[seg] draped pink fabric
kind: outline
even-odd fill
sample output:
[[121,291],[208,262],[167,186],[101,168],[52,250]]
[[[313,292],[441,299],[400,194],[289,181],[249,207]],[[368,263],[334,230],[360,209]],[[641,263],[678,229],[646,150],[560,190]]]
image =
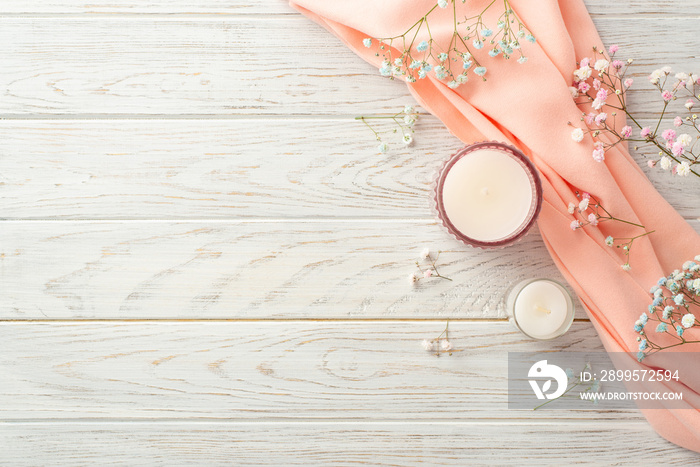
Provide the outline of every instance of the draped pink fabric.
[[[572,100],[569,89],[579,59],[592,55],[591,47],[603,45],[582,0],[511,0],[515,12],[537,38],[537,43],[523,46],[529,61],[521,66],[513,60],[486,57],[486,49],[472,51],[488,70],[486,82],[470,77],[470,82],[454,90],[432,76],[407,86],[420,104],[444,122],[451,132],[465,143],[487,140],[505,141],[521,149],[539,169],[544,187],[544,203],[538,222],[540,231],[552,258],[581,300],[608,352],[637,351],[633,323],[650,303],[649,289],[656,281],[700,253],[700,237],[690,226],[655,190],[625,148],[620,146],[608,152],[602,164],[592,159],[593,141],[587,136],[583,143],[574,143],[567,122],[579,123],[581,111]],[[365,37],[388,37],[402,34],[425,12],[434,5],[434,0],[291,0],[293,6],[328,29],[365,60],[378,67],[383,59],[361,44]],[[642,368],[680,368],[681,382],[645,384],[644,390],[664,391],[684,389],[684,403],[688,408],[643,411],[654,428],[665,438],[684,447],[700,452],[700,380],[698,347],[687,345],[678,348],[687,359],[671,361],[660,352],[639,363],[631,357],[623,366]],[[656,232],[635,242],[631,257],[632,271],[624,272],[620,266],[624,259],[618,249],[607,247],[603,240],[609,235],[620,238],[639,235],[639,228],[612,221],[574,231],[569,227],[573,217],[567,211],[568,203],[576,200],[575,190],[590,192],[616,217],[639,223]],[[433,38],[444,44],[449,42],[453,29],[451,7],[431,14],[430,23]],[[482,11],[488,2],[471,0],[465,3],[457,2],[460,13],[471,16]],[[493,7],[485,17],[486,24],[494,26],[501,12]],[[623,125],[624,117],[619,116],[618,129]]]

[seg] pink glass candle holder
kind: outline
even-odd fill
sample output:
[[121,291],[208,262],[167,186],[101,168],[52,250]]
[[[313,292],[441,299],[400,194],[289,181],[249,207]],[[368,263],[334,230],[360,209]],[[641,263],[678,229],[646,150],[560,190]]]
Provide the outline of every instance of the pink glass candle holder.
[[464,147],[450,158],[441,169],[435,184],[435,206],[438,216],[449,233],[467,245],[484,249],[505,247],[521,239],[535,222],[542,206],[542,185],[535,167],[522,152],[506,144],[495,142],[481,142]]

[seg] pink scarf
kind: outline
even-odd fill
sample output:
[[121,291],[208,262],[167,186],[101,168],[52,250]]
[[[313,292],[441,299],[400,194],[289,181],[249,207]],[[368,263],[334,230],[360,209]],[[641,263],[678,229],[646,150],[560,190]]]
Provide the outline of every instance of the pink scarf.
[[[591,48],[603,46],[582,0],[511,0],[513,8],[537,39],[537,43],[523,45],[529,60],[524,64],[486,57],[486,48],[473,52],[488,69],[487,83],[470,74],[470,82],[453,90],[431,75],[407,86],[420,105],[442,120],[452,133],[465,143],[489,140],[508,142],[522,150],[539,169],[544,187],[544,202],[538,222],[541,234],[554,261],[578,295],[608,352],[637,352],[634,322],[650,305],[649,289],[659,279],[700,253],[700,237],[680,215],[658,194],[625,148],[619,146],[607,152],[605,162],[599,163],[592,159],[593,144],[589,137],[582,143],[573,142],[567,122],[580,123],[581,110],[575,105],[569,90],[578,59],[592,55]],[[326,28],[364,59],[378,67],[383,59],[361,43],[365,37],[388,37],[403,34],[417,18],[435,4],[435,0],[291,0],[293,6]],[[699,358],[691,352],[683,362],[669,362],[660,351],[639,364],[632,356],[624,366],[643,369],[648,367],[679,368],[681,382],[645,384],[644,389],[651,391],[683,391],[687,409],[644,410],[644,414],[655,429],[665,438],[684,447],[700,452],[700,385]],[[606,236],[631,237],[640,234],[639,230],[614,221],[574,231],[569,226],[574,217],[567,211],[569,202],[576,201],[575,190],[590,192],[616,217],[641,224],[656,233],[635,241],[629,273],[620,269],[624,260],[619,250],[605,245]],[[449,9],[435,12],[430,18],[433,38],[442,44],[448,43],[453,30],[451,4]],[[457,2],[459,11],[468,16],[481,12],[488,2],[471,0],[465,3]],[[499,12],[491,11],[485,16],[486,24],[494,26]],[[692,352],[693,345],[684,345],[678,351]],[[617,129],[624,125],[624,117],[618,116]]]

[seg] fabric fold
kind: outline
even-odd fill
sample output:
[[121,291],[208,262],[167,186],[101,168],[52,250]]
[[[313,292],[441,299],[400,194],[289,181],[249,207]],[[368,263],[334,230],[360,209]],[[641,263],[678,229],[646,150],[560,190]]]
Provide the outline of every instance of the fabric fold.
[[[569,88],[578,60],[591,55],[591,47],[603,45],[582,0],[511,0],[512,8],[537,39],[537,43],[524,46],[529,61],[521,66],[514,59],[488,58],[485,50],[471,52],[489,69],[486,82],[474,79],[454,90],[432,75],[407,86],[420,105],[440,119],[455,136],[465,143],[487,140],[502,141],[520,148],[540,170],[543,179],[544,205],[538,221],[539,229],[552,259],[580,298],[608,353],[636,351],[633,324],[650,302],[648,290],[656,281],[700,253],[700,236],[655,190],[625,147],[620,146],[608,151],[604,162],[595,162],[591,156],[594,142],[588,137],[580,144],[572,140],[567,122],[580,123],[581,111],[573,101]],[[416,21],[416,17],[432,7],[434,0],[291,0],[291,5],[326,28],[366,61],[378,67],[383,59],[361,43],[365,37],[389,37],[402,34]],[[688,357],[681,362],[664,360],[662,352],[650,356],[641,363],[632,358],[619,364],[632,368],[679,368],[680,383],[647,383],[644,389],[653,391],[684,387],[684,401],[689,409],[642,410],[656,431],[668,440],[700,453],[700,383],[694,373],[700,363],[698,347],[687,345],[677,348]],[[629,226],[616,222],[601,223],[598,228],[573,231],[569,225],[573,218],[567,211],[569,201],[575,201],[575,190],[590,192],[616,217],[642,224],[655,233],[635,241],[631,272],[623,271],[621,254],[605,245],[605,236],[630,237],[640,233]],[[431,15],[432,37],[439,43],[448,43],[452,34],[452,12],[444,10]],[[488,3],[484,1],[470,1],[465,3],[457,2],[460,15],[471,16],[482,11]],[[498,13],[490,10],[484,17],[485,23],[496,25]],[[624,115],[616,115],[618,128],[624,125]]]

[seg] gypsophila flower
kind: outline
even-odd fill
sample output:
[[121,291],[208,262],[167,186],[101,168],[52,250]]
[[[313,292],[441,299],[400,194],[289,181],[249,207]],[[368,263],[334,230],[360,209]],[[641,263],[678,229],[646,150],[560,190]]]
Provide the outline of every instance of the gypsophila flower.
[[614,238],[611,236],[607,236],[605,240],[605,244],[610,247],[612,247],[614,244]]
[[695,322],[695,317],[692,313],[688,313],[682,317],[681,322],[682,326],[686,329],[687,329],[693,326]]
[[425,248],[421,251],[420,256],[421,260],[425,260],[429,258],[431,254],[431,253],[429,248]]
[[599,223],[598,217],[593,213],[591,213],[588,215],[588,219],[589,225],[593,226],[597,226]]
[[[683,264],[681,269],[674,270],[666,277],[661,277],[649,291],[654,298],[649,307],[649,312],[642,315],[635,323],[635,331],[641,336],[636,339],[647,338],[647,346],[642,350],[646,354],[689,343],[700,343],[700,340],[690,340],[684,335],[684,331],[694,327],[696,323],[695,315],[690,311],[690,307],[700,305],[700,297],[693,292],[696,280],[700,279],[700,269],[694,261],[688,261]],[[657,342],[643,330],[647,320],[656,322],[656,332],[664,334],[674,339]],[[667,332],[670,330],[676,333]]]
[[378,151],[381,153],[385,153],[388,151],[389,147],[389,145],[385,142],[381,142],[378,147]]
[[430,340],[424,339],[420,345],[427,351],[434,351],[435,355],[439,357],[443,353],[447,353],[452,356],[453,347],[452,343],[449,338],[449,321],[447,321],[445,328],[441,334],[437,338]]
[[625,263],[621,265],[621,268],[625,271],[630,271],[631,269],[631,267],[629,263]]
[[570,227],[572,230],[576,230],[580,228],[581,227],[581,223],[577,220],[575,220],[571,222]]
[[409,284],[414,285],[419,281],[419,278],[417,274],[413,273],[411,273],[408,278]]
[[572,131],[571,136],[571,137],[575,142],[579,143],[583,141],[584,135],[583,129],[577,128]]
[[483,76],[486,74],[487,70],[485,67],[481,66],[474,69],[474,73],[478,75],[479,76]]
[[676,166],[676,173],[680,176],[688,176],[691,172],[690,166],[689,162],[685,161],[682,162],[682,163]]
[[[488,3],[480,14],[472,17],[462,17],[456,8],[448,8],[451,2],[447,0],[436,0],[428,10],[411,26],[400,35],[382,38],[366,38],[379,43],[378,51],[374,54],[393,64],[393,68],[388,66],[380,66],[380,73],[393,79],[401,78],[410,83],[414,83],[429,76],[431,67],[435,67],[435,76],[439,80],[444,80],[451,89],[468,82],[468,73],[483,70],[481,77],[486,70],[479,62],[479,57],[473,57],[470,48],[482,49],[487,41],[492,45],[491,56],[502,56],[510,59],[517,51],[519,63],[525,63],[526,59],[519,37],[535,42],[533,37],[510,5],[510,0]],[[442,33],[447,22],[431,28],[434,16],[444,19],[446,14],[452,14],[452,34],[449,42],[445,41]],[[484,20],[484,14],[489,10],[500,6],[504,9],[496,21],[498,29],[494,31]],[[441,36],[433,36],[433,30],[441,30]],[[363,42],[368,48],[373,42]],[[394,57],[398,52],[400,60]],[[445,8],[449,12],[440,12]],[[437,63],[443,68],[436,68]],[[457,0],[452,0],[453,6]]]
[[568,211],[570,214],[574,214],[575,210],[577,206],[575,203],[570,202],[568,206]]
[[[695,143],[700,137],[700,127],[697,122],[697,116],[672,115],[673,101],[682,97],[686,110],[692,110],[700,100],[698,76],[691,73],[675,73],[675,83],[669,77],[674,73],[670,67],[663,67],[653,71],[649,76],[649,81],[656,89],[664,103],[663,111],[657,113],[660,115],[658,124],[642,127],[630,112],[626,102],[626,91],[633,85],[633,79],[626,76],[632,61],[606,57],[603,49],[594,47],[594,56],[580,59],[578,68],[573,71],[572,83],[576,92],[571,92],[576,104],[584,107],[581,120],[589,127],[583,129],[598,145],[593,148],[592,157],[599,162],[604,162],[606,152],[624,140],[635,141],[635,150],[655,147],[653,156],[649,157],[647,164],[650,168],[659,167],[663,170],[683,176],[695,175],[700,178],[700,170],[696,170],[700,162],[700,145]],[[688,132],[693,131],[693,135],[677,142],[675,131],[671,128],[661,131],[664,115],[672,119],[673,128],[688,128]],[[621,112],[634,124],[627,125],[619,122],[619,118],[608,119],[608,112],[615,116]],[[643,141],[635,140],[633,134],[638,131]],[[614,46],[615,53],[620,47]]]
[[367,38],[363,39],[363,44],[366,48],[370,48],[372,45],[372,39],[370,38]]
[[579,203],[578,208],[580,212],[582,212],[588,209],[590,202],[590,198],[583,197],[583,198]]

